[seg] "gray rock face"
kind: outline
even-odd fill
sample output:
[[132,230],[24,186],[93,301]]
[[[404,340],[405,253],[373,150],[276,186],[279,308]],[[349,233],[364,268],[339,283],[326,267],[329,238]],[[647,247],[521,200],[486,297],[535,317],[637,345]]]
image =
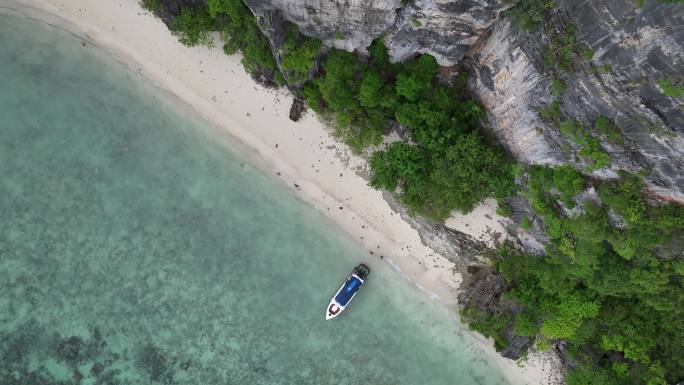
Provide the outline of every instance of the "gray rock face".
[[419,0],[409,3],[397,11],[397,18],[393,26],[386,35],[385,42],[393,59],[399,61],[412,57],[417,53],[428,53],[435,57],[440,65],[449,66],[457,64],[463,57],[471,46],[476,43],[503,11],[511,6],[502,1],[490,0]]
[[257,17],[263,17],[275,11],[280,13],[285,19],[299,25],[303,34],[321,39],[328,46],[349,51],[364,50],[375,38],[384,38],[393,59],[399,61],[420,53],[428,53],[436,57],[441,65],[454,65],[460,61],[469,48],[509,5],[504,4],[503,0],[463,0],[459,1],[431,0],[404,1],[400,0],[342,0],[328,1],[296,0],[244,0]]
[[442,224],[431,222],[419,216],[409,216],[405,208],[398,202],[395,196],[387,192],[383,192],[383,196],[393,210],[397,213],[418,232],[422,242],[455,264],[455,269],[461,273],[465,273],[469,265],[473,264],[482,263],[487,246],[484,243],[467,234],[448,228]]
[[[602,140],[602,147],[609,152],[613,161],[610,168],[594,172],[595,176],[609,178],[617,175],[615,171],[645,172],[653,190],[665,198],[684,201],[684,101],[664,96],[657,83],[666,76],[682,77],[684,71],[684,5],[655,2],[643,10],[635,10],[633,2],[603,0],[590,2],[563,1],[554,16],[559,23],[574,23],[578,30],[578,40],[586,43],[595,53],[593,59],[574,72],[561,75],[568,87],[560,100],[565,118],[578,120]],[[549,89],[551,74],[542,64],[538,53],[548,37],[541,33],[529,34],[521,32],[507,19],[496,23],[489,37],[474,48],[468,64],[475,75],[469,85],[488,110],[492,129],[517,158],[528,163],[552,165],[569,163],[581,168],[584,164],[569,150],[574,144],[539,118],[538,109],[553,100]],[[610,143],[591,129],[599,114],[613,119],[620,130],[624,144]]]
[[350,51],[357,49],[364,49],[376,38],[380,36],[393,26],[396,16],[396,10],[401,7],[401,0],[350,0],[344,1],[334,0],[244,0],[258,18],[276,12],[282,15],[285,19],[298,25],[302,33],[309,36],[319,38],[327,46]]

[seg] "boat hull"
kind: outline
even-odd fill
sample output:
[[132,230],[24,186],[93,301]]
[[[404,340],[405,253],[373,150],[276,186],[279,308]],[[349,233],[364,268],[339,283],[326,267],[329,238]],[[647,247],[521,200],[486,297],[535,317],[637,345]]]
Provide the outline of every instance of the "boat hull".
[[329,303],[328,307],[326,309],[326,320],[332,319],[340,315],[344,311],[358,291],[364,283],[369,271],[368,267],[362,264],[355,268],[351,275],[347,279],[338,290]]

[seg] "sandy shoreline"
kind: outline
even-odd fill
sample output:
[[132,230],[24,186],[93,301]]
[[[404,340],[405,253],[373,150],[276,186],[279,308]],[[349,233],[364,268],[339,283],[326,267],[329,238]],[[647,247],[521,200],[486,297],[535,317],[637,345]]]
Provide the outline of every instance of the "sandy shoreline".
[[[10,8],[75,34],[108,50],[125,61],[130,67],[186,103],[205,118],[226,131],[253,152],[269,172],[276,173],[290,186],[298,185],[297,194],[337,223],[376,257],[382,256],[416,286],[429,293],[432,297],[453,308],[461,277],[453,272],[454,264],[421,243],[418,233],[388,206],[381,193],[373,189],[355,172],[366,168],[364,160],[352,155],[345,146],[333,140],[320,122],[308,112],[297,124],[288,119],[291,96],[284,91],[275,92],[256,85],[243,69],[238,55],[226,56],[220,48],[183,47],[162,22],[140,9],[136,0],[105,1],[89,0],[70,0],[68,4],[55,0],[0,0],[0,7]],[[542,356],[531,355],[528,364],[522,368],[512,361],[498,356],[489,343],[483,340],[489,354],[508,375],[513,383],[537,384],[548,383],[554,379],[553,365]],[[476,236],[485,232],[482,217],[493,215],[494,207],[489,202],[472,214],[449,219],[453,227]]]

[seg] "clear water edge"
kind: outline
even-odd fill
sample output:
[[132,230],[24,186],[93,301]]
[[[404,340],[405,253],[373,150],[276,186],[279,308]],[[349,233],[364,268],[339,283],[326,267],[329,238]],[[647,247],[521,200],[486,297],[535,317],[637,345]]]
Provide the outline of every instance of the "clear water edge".
[[[89,383],[110,379],[122,383],[135,383],[143,377],[154,383],[378,383],[491,384],[506,383],[469,334],[451,321],[448,311],[411,288],[384,264],[372,263],[372,278],[347,313],[334,325],[321,320],[329,296],[322,287],[334,291],[364,250],[323,216],[301,202],[281,183],[246,161],[226,152],[224,147],[240,148],[226,139],[221,147],[208,123],[190,115],[177,115],[178,102],[164,95],[103,52],[64,33],[15,16],[0,16],[3,43],[0,69],[11,82],[0,95],[5,116],[15,117],[17,126],[0,127],[1,194],[11,199],[1,202],[0,274],[4,285],[0,299],[0,336],[3,340],[1,379],[35,375],[44,380]],[[18,103],[15,96],[47,89],[68,103],[45,104],[46,95],[33,95]],[[100,116],[78,115],[87,107]],[[4,57],[20,61],[20,66],[2,61]]]

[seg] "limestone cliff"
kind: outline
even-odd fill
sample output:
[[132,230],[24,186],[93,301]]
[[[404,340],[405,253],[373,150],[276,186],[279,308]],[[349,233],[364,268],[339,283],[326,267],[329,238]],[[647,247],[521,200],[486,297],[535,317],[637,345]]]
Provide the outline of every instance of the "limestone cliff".
[[[622,140],[613,143],[594,131],[613,160],[611,167],[593,173],[599,177],[612,177],[618,169],[645,173],[654,191],[662,196],[684,201],[684,100],[666,97],[658,87],[659,81],[667,76],[680,77],[684,74],[684,5],[649,1],[645,9],[635,9],[634,2],[603,0],[590,2],[562,1],[552,14],[559,25],[572,23],[577,26],[577,38],[588,45],[595,53],[591,60],[578,68],[576,72],[561,74],[567,88],[560,98],[561,109],[568,119],[577,119],[590,129],[599,114],[611,118],[619,129]],[[539,52],[549,39],[548,34],[540,31],[532,34],[521,32],[511,20],[498,20],[489,35],[471,50],[467,63],[473,74],[470,84],[473,92],[488,109],[491,127],[516,157],[524,162],[540,164],[571,164],[582,167],[582,160],[577,158],[575,152],[566,150],[573,144],[554,128],[540,119],[538,110],[552,100],[550,89],[551,75],[542,63]]]
[[244,0],[257,17],[269,17],[275,13],[289,21],[298,24],[304,34],[321,39],[325,45],[349,51],[358,50],[363,51],[375,38],[383,38],[394,60],[400,61],[419,53],[428,53],[436,57],[440,65],[449,66],[457,64],[463,57],[471,45],[476,42],[504,10],[510,7],[510,3],[493,0],[468,0],[458,1],[436,0],[362,0],[330,1],[292,0]]

